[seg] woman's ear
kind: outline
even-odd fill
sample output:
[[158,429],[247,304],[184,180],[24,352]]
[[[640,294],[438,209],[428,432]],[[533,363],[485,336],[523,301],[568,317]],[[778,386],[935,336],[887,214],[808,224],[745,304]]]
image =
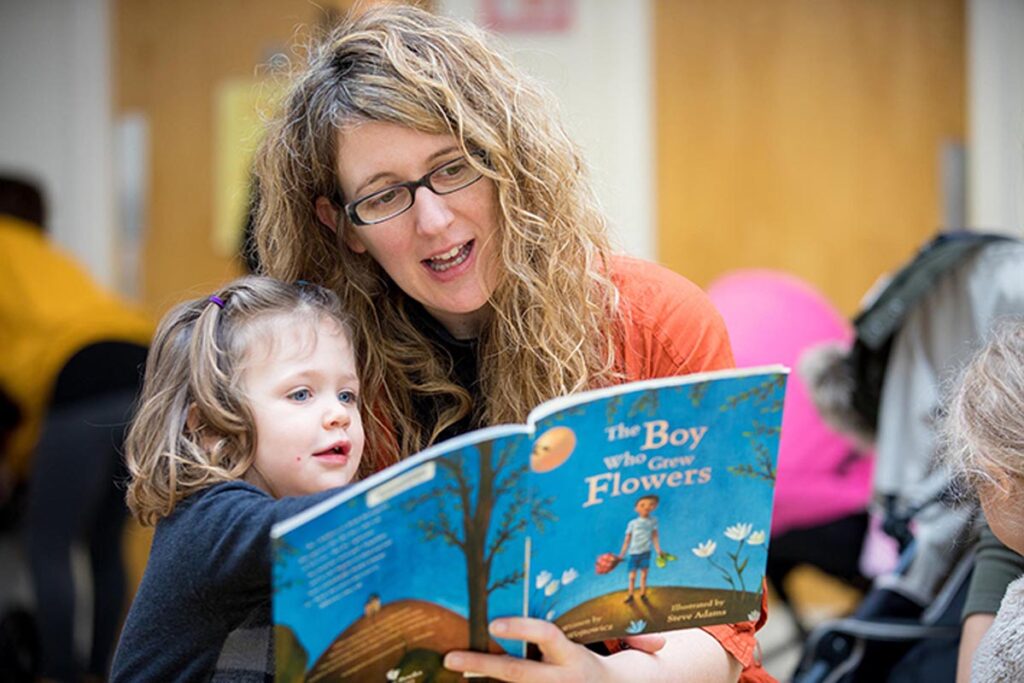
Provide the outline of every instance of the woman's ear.
[[[333,232],[341,229],[339,212],[340,210],[331,200],[323,196],[316,198],[315,206],[318,219]],[[344,243],[352,252],[359,254],[366,253],[366,246],[359,237],[353,230],[345,230],[341,236]]]
[[324,196],[318,196],[315,202],[316,213],[319,221],[334,233],[338,228],[339,209],[331,200]]

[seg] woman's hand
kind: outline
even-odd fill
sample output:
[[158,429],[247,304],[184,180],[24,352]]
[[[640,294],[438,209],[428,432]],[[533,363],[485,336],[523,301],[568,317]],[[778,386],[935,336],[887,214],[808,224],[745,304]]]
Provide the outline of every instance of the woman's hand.
[[527,641],[538,645],[543,656],[543,661],[539,662],[503,655],[496,655],[465,651],[450,652],[445,658],[444,666],[452,671],[471,672],[510,682],[552,683],[559,682],[597,682],[609,680],[602,658],[584,647],[570,641],[558,627],[547,621],[529,618],[507,618],[491,621],[490,632],[495,637]]
[[527,641],[539,646],[544,661],[538,662],[509,656],[460,651],[448,653],[443,665],[453,671],[470,672],[513,683],[589,683],[647,681],[735,681],[739,671],[739,664],[726,654],[719,644],[705,632],[695,629],[659,635],[634,636],[625,640],[631,649],[608,656],[601,656],[569,640],[557,626],[546,621],[528,618],[508,618],[491,621],[490,632],[495,637]]

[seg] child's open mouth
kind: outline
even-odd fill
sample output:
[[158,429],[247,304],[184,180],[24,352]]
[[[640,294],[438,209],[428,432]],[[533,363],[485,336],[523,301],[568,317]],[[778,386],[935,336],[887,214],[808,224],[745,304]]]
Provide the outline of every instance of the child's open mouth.
[[347,458],[351,449],[351,443],[344,441],[335,444],[324,450],[314,453],[314,457],[338,457]]

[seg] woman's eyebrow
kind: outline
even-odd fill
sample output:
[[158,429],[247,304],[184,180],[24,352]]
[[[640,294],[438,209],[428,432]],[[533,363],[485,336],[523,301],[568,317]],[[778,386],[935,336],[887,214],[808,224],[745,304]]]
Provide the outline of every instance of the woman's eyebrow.
[[455,151],[461,151],[461,148],[457,145],[452,145],[439,150],[427,157],[426,161],[431,162],[435,161]]
[[[357,197],[361,195],[367,188],[382,179],[393,178],[397,180],[397,176],[391,171],[383,171],[375,174],[363,182],[358,186],[353,194]],[[425,160],[428,164],[432,164],[441,158],[455,151],[462,151],[458,145],[450,145],[435,152],[429,155]]]

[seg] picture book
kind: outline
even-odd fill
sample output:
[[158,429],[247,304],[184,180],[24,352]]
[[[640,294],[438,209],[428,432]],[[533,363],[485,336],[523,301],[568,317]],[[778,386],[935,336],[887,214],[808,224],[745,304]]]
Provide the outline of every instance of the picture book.
[[440,443],[274,527],[273,607],[278,681],[447,681],[463,677],[440,666],[444,653],[457,648],[525,656],[524,643],[491,638],[488,621],[500,616],[530,616],[554,622],[573,640],[584,644],[637,634],[758,619],[760,613],[787,368],[772,366],[635,382],[555,399],[537,406],[525,424],[489,427]]

